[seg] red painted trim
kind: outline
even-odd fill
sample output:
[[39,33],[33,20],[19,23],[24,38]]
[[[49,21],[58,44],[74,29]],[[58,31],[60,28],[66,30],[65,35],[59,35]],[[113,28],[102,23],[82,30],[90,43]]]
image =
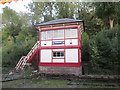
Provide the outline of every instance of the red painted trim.
[[80,47],[79,38],[79,34],[80,36],[79,32],[79,28],[77,28],[78,32],[77,30],[78,34],[78,44]]
[[39,40],[40,42],[42,37],[41,34],[42,36],[40,29],[39,32]]
[[73,45],[69,46],[70,45],[66,46],[43,46],[39,49],[68,49],[77,48],[81,48],[77,45],[71,46]]
[[78,48],[78,63],[80,63],[80,53]]
[[[51,61],[53,64],[53,48],[52,51]],[[52,39],[54,35],[54,32],[52,32]],[[52,41],[52,47],[53,45],[53,39]]]
[[45,29],[41,29],[41,31],[54,30],[61,29],[65,29],[74,28],[78,28],[78,26],[74,26],[70,27],[66,27],[54,28]]
[[81,34],[79,26],[78,29],[78,44],[81,48]]
[[66,34],[65,36],[66,32],[64,28],[64,44],[65,46],[65,42]]
[[64,49],[64,63],[66,63],[66,49]]
[[37,63],[36,68],[38,71],[39,62],[39,58],[40,54],[39,56],[39,50],[36,55],[36,59]]
[[[65,41],[64,45],[66,46],[66,40],[65,42],[66,38],[66,32],[64,28],[64,43]],[[66,50],[64,48],[64,63],[66,63]]]
[[81,64],[81,50],[79,48],[79,60]]
[[[80,30],[78,26],[72,26],[74,27],[69,27],[55,28],[47,29],[43,29],[40,31],[54,30],[60,29],[64,29],[64,34],[64,38],[60,39],[59,37],[59,39],[55,39],[41,40],[41,36],[40,39],[40,41],[47,41],[51,40],[53,42],[55,40],[64,40],[64,41],[68,39],[78,39],[78,45],[65,45],[65,44],[64,42],[64,46],[52,46],[54,45],[50,46],[41,46],[41,44],[39,49],[41,50],[44,49],[51,49],[53,53],[54,52],[57,52],[52,50],[55,49],[64,49],[64,53],[64,55],[65,53],[64,58],[59,57],[61,58],[54,58],[53,59],[53,54],[51,60],[52,62],[48,63],[44,62],[45,63],[41,62],[40,61],[39,66],[43,66],[58,67],[80,67],[81,63],[80,60],[81,62],[81,58],[80,54],[81,56],[80,48],[81,44],[80,41],[81,43],[80,38]],[[78,63],[66,63],[66,50],[65,49],[78,49]],[[66,38],[65,33],[66,33],[65,29],[67,29],[68,28],[77,28],[77,33],[78,31],[77,38]],[[53,62],[53,60],[54,59],[64,59],[64,62],[62,63],[57,63]],[[52,33],[52,38],[54,34],[55,33]],[[40,55],[41,57],[41,54]]]
[[[81,63],[81,55],[80,57],[81,52],[79,48],[78,51],[78,63],[67,63],[64,61],[63,63],[59,63],[51,62],[50,63],[42,62],[39,63],[39,66],[44,66],[57,67],[80,67]],[[61,59],[64,59],[65,61],[65,58],[61,58]],[[60,59],[60,58],[56,58],[56,59]],[[65,56],[66,58],[66,55]],[[52,59],[53,59],[53,58],[52,57]]]
[[81,58],[80,54],[81,56],[81,50],[80,52],[81,46],[81,42],[80,39],[81,39],[80,35],[81,37],[80,28],[78,25],[78,45],[80,48],[78,50],[78,63],[81,63]]
[[62,38],[58,39],[53,39],[41,40],[42,41],[46,41],[57,40],[62,40],[73,39],[79,39],[77,38]]
[[39,66],[44,66],[57,67],[80,67],[80,63],[39,63]]
[[39,50],[40,49],[36,49],[32,54],[27,61],[27,63],[31,61],[33,57]]
[[[39,57],[39,62],[41,62],[41,48],[40,50],[41,45],[41,41],[42,35],[41,37],[42,33],[41,35],[41,30],[39,30],[40,34],[39,36],[40,38],[39,37],[40,44],[39,51],[40,49],[39,53],[40,59]],[[39,66],[39,65],[38,64],[38,66]]]

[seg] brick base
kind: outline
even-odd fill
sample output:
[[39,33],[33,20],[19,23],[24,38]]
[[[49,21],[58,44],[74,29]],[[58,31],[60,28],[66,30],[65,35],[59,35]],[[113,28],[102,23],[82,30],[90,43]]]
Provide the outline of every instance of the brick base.
[[67,75],[68,74],[72,74],[77,76],[82,75],[82,67],[49,67],[39,66],[39,72],[49,74],[63,74]]

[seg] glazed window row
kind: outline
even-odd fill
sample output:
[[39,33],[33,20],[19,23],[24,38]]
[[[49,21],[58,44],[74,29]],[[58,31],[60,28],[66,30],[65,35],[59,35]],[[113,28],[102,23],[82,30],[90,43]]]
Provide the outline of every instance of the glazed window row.
[[58,39],[71,38],[77,38],[78,37],[77,32],[78,34],[78,30],[76,29],[61,29],[57,30],[52,30],[46,31],[42,31],[42,40],[54,39]]

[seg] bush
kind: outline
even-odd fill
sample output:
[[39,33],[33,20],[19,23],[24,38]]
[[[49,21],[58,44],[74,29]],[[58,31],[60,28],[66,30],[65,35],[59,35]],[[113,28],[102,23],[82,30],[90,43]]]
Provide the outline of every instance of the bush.
[[27,54],[36,42],[34,39],[33,40],[29,40],[27,41],[14,43],[11,41],[9,42],[5,45],[3,45],[2,52],[2,61],[3,67],[15,67],[15,66],[21,57],[22,56],[26,56]]
[[82,34],[82,62],[88,62],[91,58],[91,51],[92,53],[91,47],[91,43],[92,43],[90,38],[88,34],[85,32],[83,33]]
[[120,74],[118,71],[120,68],[120,61],[118,59],[120,56],[119,57],[120,53],[119,55],[120,49],[117,47],[119,47],[118,38],[120,38],[120,35],[118,35],[120,31],[120,29],[115,27],[116,28],[110,29],[112,30],[108,30],[104,31],[106,30],[101,31],[94,36],[94,38],[91,38],[91,41],[94,41],[91,46],[92,52],[90,56],[91,58],[90,63],[89,61],[90,72],[98,74]]

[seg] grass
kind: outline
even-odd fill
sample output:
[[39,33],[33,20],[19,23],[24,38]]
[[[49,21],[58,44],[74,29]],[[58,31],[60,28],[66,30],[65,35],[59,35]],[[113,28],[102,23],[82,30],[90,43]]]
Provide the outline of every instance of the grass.
[[120,84],[118,83],[114,83],[110,82],[112,83],[104,82],[88,82],[76,81],[78,82],[74,81],[65,80],[55,79],[47,79],[43,78],[41,79],[34,78],[30,79],[24,79],[11,81],[7,82],[3,82],[3,83],[2,87],[5,88],[120,88]]
[[70,81],[64,80],[66,81],[60,80],[33,80],[27,79],[24,79],[20,80],[16,80],[7,82],[3,82],[2,87],[5,88],[19,88],[17,87],[22,88],[62,88],[60,87],[66,88],[67,85],[66,84]]
[[[120,84],[116,81],[115,82],[109,81],[110,82],[106,81],[93,80],[89,79],[81,79],[76,81],[64,80],[64,78],[58,78],[50,79],[52,78],[47,76],[45,77],[37,76],[36,74],[36,76],[29,78],[16,80],[7,82],[3,82],[2,85],[3,88],[120,88]],[[25,70],[24,74],[27,75],[29,75],[31,72],[31,70]],[[4,73],[8,73],[9,69],[5,68],[3,68]],[[47,77],[49,78],[46,78]]]

